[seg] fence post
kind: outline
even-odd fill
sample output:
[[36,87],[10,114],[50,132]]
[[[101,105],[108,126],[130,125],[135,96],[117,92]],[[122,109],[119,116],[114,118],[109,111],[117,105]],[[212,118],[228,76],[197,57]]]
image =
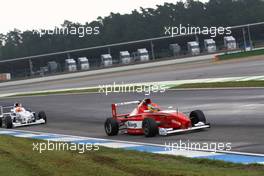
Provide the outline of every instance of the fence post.
[[253,44],[251,36],[250,28],[249,24],[247,27],[248,31],[248,35],[250,46],[250,50],[254,49],[253,48]]
[[247,44],[246,43],[245,30],[243,26],[242,31],[243,35],[244,47],[244,51],[246,51]]
[[150,40],[151,47],[152,59],[155,60],[154,46],[153,42],[151,41]]
[[30,72],[30,76],[33,76],[34,72],[33,71],[33,64],[31,59],[29,59],[29,66]]

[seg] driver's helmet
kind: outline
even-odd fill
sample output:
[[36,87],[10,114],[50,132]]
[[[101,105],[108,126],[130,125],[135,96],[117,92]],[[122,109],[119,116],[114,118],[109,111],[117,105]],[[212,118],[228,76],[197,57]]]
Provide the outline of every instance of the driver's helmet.
[[143,102],[143,104],[147,105],[151,104],[151,100],[149,99],[144,99]]
[[158,112],[159,110],[159,108],[151,104],[148,104],[147,108],[148,106],[148,110],[150,110],[152,112]]
[[23,110],[22,108],[22,104],[17,102],[14,104],[15,112],[19,113],[17,112],[22,112]]
[[15,108],[20,107],[22,107],[22,104],[18,102],[17,101],[14,105]]

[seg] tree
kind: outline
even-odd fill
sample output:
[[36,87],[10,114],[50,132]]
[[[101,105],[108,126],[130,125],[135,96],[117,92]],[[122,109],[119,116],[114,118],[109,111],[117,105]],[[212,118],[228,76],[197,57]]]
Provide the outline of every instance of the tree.
[[[165,3],[162,5],[157,5],[156,8],[141,8],[138,10],[134,10],[129,14],[110,13],[110,15],[106,17],[99,17],[95,20],[89,23],[81,24],[77,22],[72,22],[68,20],[64,21],[59,28],[65,28],[69,29],[72,27],[100,27],[100,35],[90,35],[83,37],[76,35],[59,34],[53,35],[44,34],[42,37],[32,31],[28,31],[22,32],[17,29],[14,30],[5,35],[1,34],[0,37],[0,59],[5,59],[40,54],[78,48],[89,47],[113,43],[163,36],[164,34],[164,26],[179,26],[180,24],[194,26],[228,26],[244,24],[263,21],[264,17],[264,0],[211,0],[207,3],[203,3],[199,1],[191,0],[187,0],[186,2],[180,1],[174,3]],[[263,34],[257,33],[255,38]]]

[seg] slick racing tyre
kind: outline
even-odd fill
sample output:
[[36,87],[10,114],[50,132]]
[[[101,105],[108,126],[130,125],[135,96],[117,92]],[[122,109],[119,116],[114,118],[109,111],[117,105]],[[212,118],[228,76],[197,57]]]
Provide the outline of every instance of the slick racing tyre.
[[47,117],[44,111],[40,111],[38,114],[38,118],[41,119],[45,120],[45,123],[47,123]]
[[142,128],[143,126],[144,133],[146,137],[153,137],[157,135],[158,133],[158,126],[154,119],[150,118],[145,118],[142,123]]
[[7,115],[5,118],[5,126],[7,129],[11,129],[13,126],[13,124],[12,119],[10,115]]
[[2,126],[2,118],[0,118],[0,129]]
[[196,126],[194,125],[200,122],[203,122],[204,124],[206,123],[206,119],[204,113],[200,110],[194,110],[196,111],[192,111],[190,114],[190,117],[192,125],[192,126]]
[[113,136],[118,135],[119,129],[119,124],[117,120],[112,118],[107,118],[104,125],[106,134],[109,136]]

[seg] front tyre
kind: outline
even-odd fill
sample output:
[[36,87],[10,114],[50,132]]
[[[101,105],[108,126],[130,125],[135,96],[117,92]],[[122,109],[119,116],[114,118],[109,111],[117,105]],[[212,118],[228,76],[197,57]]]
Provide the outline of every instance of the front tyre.
[[152,118],[145,118],[142,123],[142,128],[143,126],[144,133],[146,137],[153,137],[157,135],[158,133],[158,126],[154,119]]
[[119,124],[117,120],[113,118],[107,118],[104,125],[106,134],[109,136],[113,136],[118,135],[119,129]]
[[13,127],[12,117],[9,115],[8,114],[5,118],[5,127],[8,129],[14,128]]
[[206,124],[206,119],[204,113],[200,110],[194,110],[196,111],[192,111],[190,114],[190,117],[189,117],[191,120],[192,126],[196,126],[194,125],[200,122],[204,122],[202,123]]
[[47,117],[45,112],[44,111],[40,111],[38,114],[38,119],[42,119],[46,121],[44,122],[47,123]]

